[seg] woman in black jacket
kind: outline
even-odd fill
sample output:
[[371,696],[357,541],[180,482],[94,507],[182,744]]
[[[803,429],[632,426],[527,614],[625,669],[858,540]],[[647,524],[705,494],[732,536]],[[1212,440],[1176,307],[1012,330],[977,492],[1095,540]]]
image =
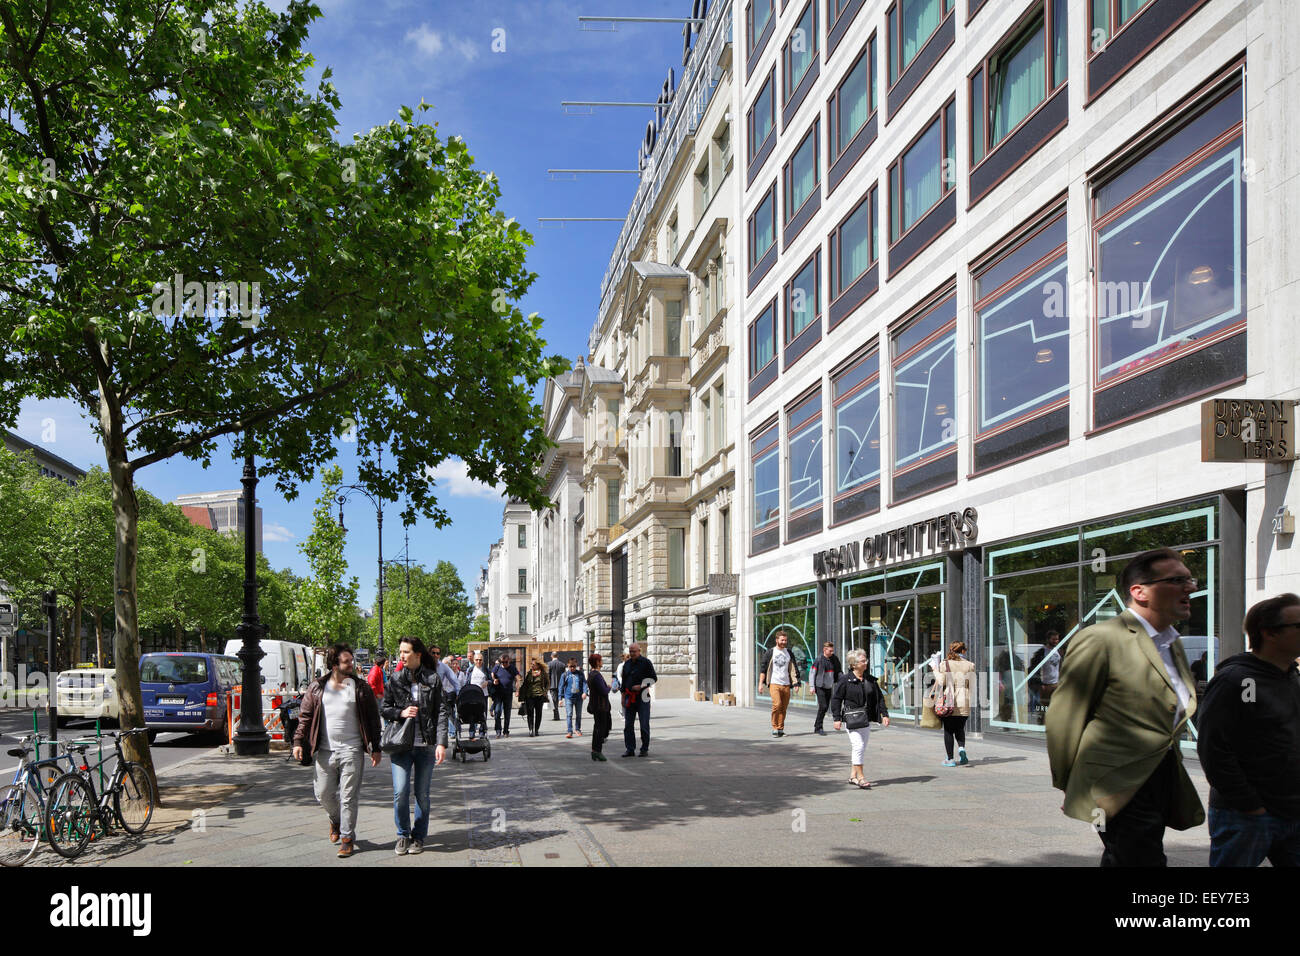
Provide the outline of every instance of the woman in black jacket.
[[[386,689],[381,713],[389,722],[415,718],[414,737],[410,749],[389,753],[393,779],[395,824],[397,832],[396,855],[419,854],[427,837],[432,769],[444,761],[448,738],[449,707],[434,660],[419,638],[403,638],[400,645],[401,670],[393,678]],[[417,806],[413,826],[410,821],[410,798],[413,789]]]
[[877,722],[887,727],[890,721],[883,693],[880,689],[874,676],[866,672],[869,657],[863,649],[854,649],[847,654],[846,662],[850,669],[841,676],[832,693],[831,706],[834,728],[838,731],[843,723],[850,739],[851,747],[851,775],[848,782],[862,789],[870,789],[873,785],[863,777],[863,758],[870,734],[870,722]]

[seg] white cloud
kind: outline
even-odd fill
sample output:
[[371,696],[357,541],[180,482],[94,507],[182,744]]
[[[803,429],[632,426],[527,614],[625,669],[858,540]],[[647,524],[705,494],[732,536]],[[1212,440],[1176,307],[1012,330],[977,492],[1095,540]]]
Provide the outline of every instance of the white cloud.
[[406,41],[413,41],[425,56],[435,56],[441,52],[444,47],[444,41],[439,33],[431,29],[428,23],[422,23],[419,27],[408,31],[405,37]]
[[497,487],[484,484],[469,477],[466,463],[458,459],[451,459],[434,466],[425,466],[425,477],[435,482],[438,487],[453,497],[473,497],[491,499],[500,499],[504,497],[502,490]]
[[263,524],[263,538],[264,542],[287,542],[291,541],[296,537],[292,531],[284,526],[279,524]]

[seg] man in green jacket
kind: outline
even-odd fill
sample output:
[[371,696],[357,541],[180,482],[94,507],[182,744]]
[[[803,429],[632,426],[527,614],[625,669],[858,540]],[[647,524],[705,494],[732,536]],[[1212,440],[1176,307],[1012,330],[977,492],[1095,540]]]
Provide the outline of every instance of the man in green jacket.
[[1195,685],[1175,624],[1190,617],[1190,596],[1199,585],[1175,550],[1159,549],[1133,557],[1120,576],[1120,588],[1128,607],[1121,615],[1083,630],[1069,640],[1058,683],[1047,710],[1046,730],[1053,785],[1065,792],[1064,813],[1096,825],[1104,847],[1101,866],[1166,866],[1163,844],[1165,826],[1184,831],[1206,819],[1201,801],[1183,766],[1178,741],[1196,708]]

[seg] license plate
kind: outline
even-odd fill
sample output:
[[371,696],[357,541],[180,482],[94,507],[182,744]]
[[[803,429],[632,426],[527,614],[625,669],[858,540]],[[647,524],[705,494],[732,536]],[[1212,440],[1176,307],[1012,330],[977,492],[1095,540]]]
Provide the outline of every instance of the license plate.
[[158,699],[158,703],[164,705],[182,705],[186,703],[186,698],[182,696],[180,697],[159,696]]

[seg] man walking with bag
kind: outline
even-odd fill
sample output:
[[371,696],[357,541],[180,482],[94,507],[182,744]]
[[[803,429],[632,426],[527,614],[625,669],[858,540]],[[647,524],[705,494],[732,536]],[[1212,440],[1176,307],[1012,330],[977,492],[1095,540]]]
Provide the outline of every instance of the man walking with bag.
[[560,720],[559,714],[561,697],[559,688],[565,672],[565,666],[558,652],[553,652],[548,667],[549,693],[552,706],[553,720]]
[[[642,656],[640,644],[634,641],[628,647],[629,658],[623,665],[621,685],[625,716],[624,731],[625,751],[622,757],[643,756],[648,755],[650,712],[651,703],[647,693],[658,679],[653,665],[648,658]],[[635,750],[636,741],[635,726],[638,719],[640,723],[641,745],[639,752]]]
[[303,699],[298,726],[294,736],[293,757],[301,762],[305,755],[314,761],[314,795],[329,817],[329,842],[341,844],[337,856],[345,859],[354,853],[355,832],[363,770],[363,753],[369,753],[372,767],[379,765],[381,734],[378,705],[368,684],[353,673],[353,652],[347,644],[334,644],[327,653],[326,662],[329,672],[309,684]]

